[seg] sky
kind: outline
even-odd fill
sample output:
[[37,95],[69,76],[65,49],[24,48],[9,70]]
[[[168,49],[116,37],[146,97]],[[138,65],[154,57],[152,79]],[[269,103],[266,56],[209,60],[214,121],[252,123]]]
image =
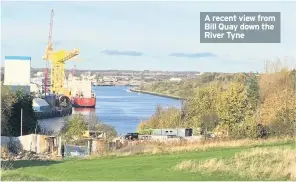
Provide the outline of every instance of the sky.
[[[95,1],[89,2],[85,1],[59,2],[18,1],[14,2],[1,2],[1,65],[3,66],[4,56],[32,56],[32,68],[41,68],[45,66],[45,62],[42,58],[48,37],[50,15],[51,9],[54,9],[53,38],[53,47],[56,51],[60,49],[71,50],[78,47],[80,53],[76,61],[69,60],[66,64],[66,68],[72,68],[75,64],[77,69],[92,70],[151,70],[184,71],[219,72],[235,72],[264,71],[264,60],[285,59],[290,66],[295,66],[296,50],[296,2],[207,2],[203,1],[197,2],[166,2],[145,1],[139,2],[109,2]],[[206,44],[200,43],[200,12],[281,12],[281,44],[266,44],[262,43],[252,44]]]

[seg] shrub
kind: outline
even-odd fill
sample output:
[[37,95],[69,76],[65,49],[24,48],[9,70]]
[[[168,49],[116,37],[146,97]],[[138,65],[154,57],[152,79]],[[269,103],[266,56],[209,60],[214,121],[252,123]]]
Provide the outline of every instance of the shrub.
[[[288,136],[295,137],[296,131],[296,115],[294,118],[292,117],[293,113],[296,113],[296,111],[294,110],[288,110],[284,111],[280,114],[278,114],[275,120],[271,122],[271,123],[269,126],[269,134],[273,136]],[[290,114],[291,116],[289,116]]]

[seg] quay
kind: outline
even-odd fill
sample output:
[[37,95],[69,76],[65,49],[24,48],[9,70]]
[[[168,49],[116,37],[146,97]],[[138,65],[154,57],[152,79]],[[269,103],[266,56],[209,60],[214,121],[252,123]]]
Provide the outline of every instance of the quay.
[[133,88],[129,88],[130,91],[140,93],[153,95],[163,97],[174,99],[179,100],[184,100],[184,98],[177,96],[170,95],[164,94],[153,92],[141,90]]
[[72,114],[72,107],[64,107],[66,108],[54,109],[50,111],[34,111],[35,116],[37,120],[41,119],[45,119],[58,117],[62,117],[67,116]]

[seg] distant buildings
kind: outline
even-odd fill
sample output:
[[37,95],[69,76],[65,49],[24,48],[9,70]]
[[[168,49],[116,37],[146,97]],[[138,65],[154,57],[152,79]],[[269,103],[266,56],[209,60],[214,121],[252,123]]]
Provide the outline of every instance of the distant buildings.
[[205,72],[201,72],[195,75],[197,75],[197,76],[205,74],[203,73]]
[[[160,81],[164,81],[179,82],[184,79],[193,78],[203,73],[195,72],[177,72],[145,70],[144,71],[122,70],[100,70],[88,71],[78,70],[75,72],[75,76],[73,76],[71,70],[64,70],[68,77],[65,81],[65,87],[67,87],[68,83],[67,81],[76,80],[82,80],[91,81],[93,85],[140,85],[146,83]],[[31,58],[23,56],[6,56],[5,59],[4,81],[3,79],[4,84],[9,85],[23,85],[30,88],[31,92],[38,92],[44,93],[44,68],[31,68]],[[50,73],[47,76],[47,85],[50,85]],[[50,88],[46,87],[47,91]]]
[[118,80],[116,78],[112,77],[108,77],[104,76],[103,78],[103,82],[115,82]]
[[169,79],[169,81],[174,82],[179,82],[183,80],[180,78],[176,78],[172,77],[174,78]]
[[38,72],[34,75],[37,77],[44,77],[44,72]]

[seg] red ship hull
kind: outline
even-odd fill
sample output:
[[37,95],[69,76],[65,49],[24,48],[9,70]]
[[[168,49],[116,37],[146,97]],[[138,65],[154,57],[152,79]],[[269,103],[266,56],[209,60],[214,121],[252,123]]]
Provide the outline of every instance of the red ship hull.
[[95,108],[96,104],[96,98],[85,98],[75,97],[72,99],[72,103],[73,107],[79,108],[80,107]]

